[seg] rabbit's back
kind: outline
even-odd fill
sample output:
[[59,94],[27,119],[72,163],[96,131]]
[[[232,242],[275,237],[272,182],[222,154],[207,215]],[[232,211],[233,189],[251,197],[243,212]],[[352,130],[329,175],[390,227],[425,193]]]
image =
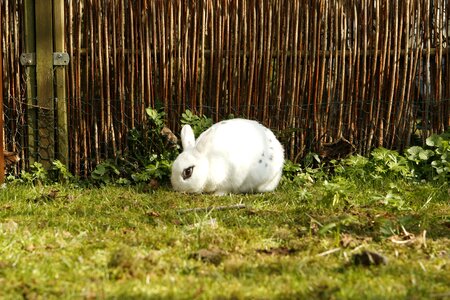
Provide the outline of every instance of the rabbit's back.
[[[277,185],[280,178],[284,160],[284,152],[282,146],[271,131],[262,125],[255,121],[240,119],[234,119],[217,123],[201,135],[197,141],[197,146],[201,148],[205,148],[205,155],[210,159],[210,171],[211,185],[213,189],[222,189],[226,192],[260,192],[268,190],[273,190]],[[274,182],[268,186],[268,182]]]

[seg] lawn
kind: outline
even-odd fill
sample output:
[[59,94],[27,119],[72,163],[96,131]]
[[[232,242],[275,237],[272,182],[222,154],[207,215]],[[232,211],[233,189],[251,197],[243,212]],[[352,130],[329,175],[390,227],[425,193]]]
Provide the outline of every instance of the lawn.
[[[263,194],[219,196],[207,195],[186,195],[173,192],[169,187],[161,187],[155,191],[135,186],[114,186],[81,188],[73,185],[37,185],[11,184],[0,190],[0,299],[100,298],[141,299],[145,298],[168,299],[330,299],[445,299],[450,297],[450,213],[448,184],[432,184],[401,179],[366,181],[337,178],[330,180],[291,182],[284,181],[275,192]],[[223,209],[203,209],[219,206]]]

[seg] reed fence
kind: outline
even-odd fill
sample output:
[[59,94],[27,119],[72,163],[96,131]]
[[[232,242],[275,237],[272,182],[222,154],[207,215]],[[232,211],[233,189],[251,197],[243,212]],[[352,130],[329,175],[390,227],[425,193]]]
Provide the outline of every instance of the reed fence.
[[[126,132],[144,122],[146,107],[161,107],[167,114],[167,125],[175,131],[179,129],[181,113],[187,109],[209,116],[217,121],[231,114],[258,120],[276,131],[285,146],[287,157],[295,160],[309,151],[319,151],[323,145],[345,137],[362,155],[379,146],[401,149],[433,133],[442,132],[450,126],[450,54],[449,47],[450,23],[450,2],[446,0],[325,0],[321,1],[259,0],[227,0],[223,1],[197,0],[81,0],[64,2],[65,47],[72,61],[66,68],[69,135],[69,162],[74,173],[86,175],[101,160],[116,155],[127,148]],[[19,151],[25,159],[28,154],[27,134],[26,75],[18,60],[23,48],[23,5],[21,1],[3,0],[0,7],[3,25],[5,134],[7,149]]]

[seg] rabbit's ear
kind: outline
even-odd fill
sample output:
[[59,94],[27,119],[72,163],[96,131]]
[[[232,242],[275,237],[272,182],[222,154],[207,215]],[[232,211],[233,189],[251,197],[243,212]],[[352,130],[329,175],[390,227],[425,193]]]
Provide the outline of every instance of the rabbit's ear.
[[205,131],[198,137],[196,145],[196,148],[199,152],[203,152],[210,147],[210,142],[211,144],[210,137],[212,133],[213,129],[214,128],[210,128]]
[[195,136],[193,131],[190,125],[184,125],[181,130],[181,138],[183,150],[184,151],[188,149],[194,148],[195,144]]

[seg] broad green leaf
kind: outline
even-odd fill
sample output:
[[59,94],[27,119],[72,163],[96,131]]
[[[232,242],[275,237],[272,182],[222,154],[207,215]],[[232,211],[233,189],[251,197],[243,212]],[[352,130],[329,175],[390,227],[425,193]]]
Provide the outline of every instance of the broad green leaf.
[[96,175],[100,175],[101,176],[105,174],[106,173],[106,169],[104,165],[101,164],[97,165],[97,166],[94,172]]
[[430,150],[422,150],[419,154],[419,158],[422,160],[427,160],[434,155],[434,152]]
[[423,148],[419,146],[414,146],[412,147],[408,149],[407,148],[407,153],[414,157],[418,156],[421,151],[423,151]]
[[432,135],[426,139],[426,144],[431,147],[439,147],[442,143],[443,138],[437,135]]

